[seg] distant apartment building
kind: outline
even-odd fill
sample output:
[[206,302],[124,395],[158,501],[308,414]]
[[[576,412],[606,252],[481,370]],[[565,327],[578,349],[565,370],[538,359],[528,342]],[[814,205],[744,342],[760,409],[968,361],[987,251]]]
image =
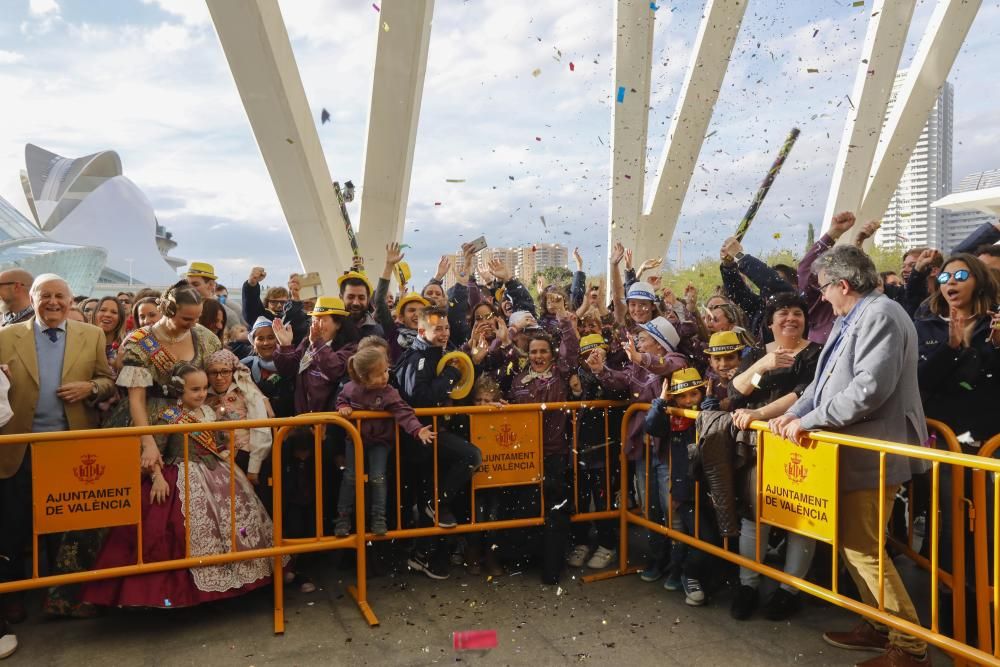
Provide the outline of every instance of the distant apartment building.
[[[560,244],[535,244],[516,247],[486,248],[475,255],[477,275],[487,271],[490,259],[499,259],[510,273],[524,284],[530,286],[536,273],[550,267],[566,267],[568,263],[568,249]],[[448,256],[452,264],[444,280],[446,289],[454,285],[457,279],[457,273],[463,262],[462,254],[458,253]]]
[[[978,227],[985,223],[995,222],[998,218],[992,214],[979,211],[949,211],[946,217],[943,251],[947,254],[953,251],[954,247],[964,240]],[[965,176],[958,184],[953,193],[967,192],[989,188],[1000,187],[1000,168],[984,171],[974,172]]]
[[[883,247],[908,248],[926,246],[944,248],[947,211],[931,208],[931,203],[951,192],[952,178],[953,111],[953,86],[946,82],[942,88],[882,219],[882,225],[875,237],[876,244]],[[906,78],[906,69],[896,75],[887,110],[887,119],[893,108]]]

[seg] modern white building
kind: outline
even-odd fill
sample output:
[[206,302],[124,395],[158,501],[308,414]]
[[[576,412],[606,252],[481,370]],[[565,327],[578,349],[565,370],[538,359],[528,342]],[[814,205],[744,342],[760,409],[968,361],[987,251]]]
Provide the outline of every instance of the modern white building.
[[[957,245],[970,235],[973,231],[984,223],[997,221],[997,215],[979,210],[952,210],[947,212],[946,219],[943,251],[947,254]],[[953,194],[983,190],[1000,187],[1000,168],[967,174],[954,189]]]
[[[882,225],[875,237],[876,244],[883,247],[907,248],[926,247],[944,248],[947,211],[934,208],[930,205],[951,192],[952,178],[953,110],[953,87],[947,81],[942,88],[882,219]],[[907,71],[902,69],[896,76],[886,114],[887,119],[903,86]]]
[[49,239],[66,243],[101,247],[105,251],[106,263],[96,281],[82,293],[112,293],[145,285],[163,287],[177,281],[177,268],[185,264],[185,260],[170,256],[169,252],[177,245],[169,232],[159,225],[150,201],[132,181],[123,175],[121,159],[115,151],[103,151],[75,159],[63,157],[28,143],[24,151],[26,168],[21,178],[29,208],[34,216],[36,229]]
[[104,268],[107,254],[103,248],[87,245],[72,244],[53,241],[42,232],[26,217],[4,198],[0,197],[0,269],[21,268],[36,276],[42,273],[55,273],[65,278],[75,294],[89,295]]

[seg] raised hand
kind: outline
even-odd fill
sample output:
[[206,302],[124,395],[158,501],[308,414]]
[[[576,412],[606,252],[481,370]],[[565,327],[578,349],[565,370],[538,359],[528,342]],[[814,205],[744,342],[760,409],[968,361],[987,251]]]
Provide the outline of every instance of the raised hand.
[[288,281],[287,285],[290,295],[290,299],[294,301],[300,301],[300,278],[299,274],[291,274]]
[[688,306],[692,309],[696,306],[698,293],[695,285],[689,282],[685,288],[684,293],[685,300]]
[[923,272],[934,263],[935,260],[941,257],[940,251],[930,248],[922,251],[918,257],[914,267],[918,271]]
[[385,262],[387,267],[395,267],[405,256],[400,248],[400,244],[393,242],[386,245],[386,260]]
[[[292,325],[284,323],[282,319],[276,318],[272,322],[272,330],[279,345],[284,346],[292,345],[293,336]],[[312,337],[312,332],[313,326],[310,329],[310,340]]]
[[856,221],[856,218],[853,212],[847,211],[834,215],[832,219],[827,233],[835,240],[839,239],[842,235],[852,228]]
[[252,268],[247,281],[251,286],[257,286],[265,279],[267,274],[264,267],[256,266]]
[[600,373],[603,371],[606,357],[606,354],[603,348],[596,348],[587,356],[586,361],[587,366],[595,375]]
[[857,235],[854,242],[857,247],[861,247],[865,241],[873,236],[881,225],[881,221],[877,220],[872,220],[864,225]]
[[441,281],[447,274],[451,267],[451,261],[447,255],[443,255],[439,261],[436,273],[434,277],[436,281]]
[[949,324],[948,328],[949,334],[949,346],[954,349],[958,349],[965,345],[965,319],[960,316],[957,309],[952,307],[949,314]]
[[511,278],[511,272],[498,257],[492,257],[489,262],[489,271],[496,279],[504,283],[508,282]]
[[624,258],[625,262],[626,270],[631,270],[633,267],[633,252],[631,248],[626,248],[624,252]]
[[729,261],[734,261],[736,255],[743,252],[743,248],[739,240],[734,237],[729,237],[724,242],[721,248],[721,255],[724,261],[730,257]]
[[611,262],[614,266],[618,266],[621,262],[625,254],[625,248],[621,243],[616,241],[613,247],[611,257]]
[[647,270],[655,269],[662,265],[664,259],[660,258],[646,259],[640,266],[637,272],[637,277],[642,276]]
[[672,306],[676,304],[677,300],[676,296],[672,290],[668,287],[663,289],[662,298],[665,304]]
[[578,247],[575,247],[573,251],[573,256],[577,267],[577,271],[583,271],[583,259]]
[[638,351],[632,338],[628,337],[624,343],[623,348],[632,363],[639,363],[642,358],[642,354]]

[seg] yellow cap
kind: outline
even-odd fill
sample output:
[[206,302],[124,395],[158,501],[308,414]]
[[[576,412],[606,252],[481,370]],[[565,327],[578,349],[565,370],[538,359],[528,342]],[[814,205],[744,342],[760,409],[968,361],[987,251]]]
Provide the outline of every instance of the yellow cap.
[[584,354],[598,347],[606,349],[609,347],[601,334],[590,334],[580,338],[580,346],[579,350],[580,354]]
[[738,352],[746,347],[734,331],[724,331],[714,333],[711,337],[708,346],[705,351],[710,355],[724,355]]
[[414,292],[410,292],[399,299],[396,305],[396,313],[398,317],[405,306],[410,303],[418,303],[425,307],[430,306],[430,302],[418,293]]
[[349,279],[357,279],[363,281],[367,287],[370,296],[373,292],[371,284],[364,273],[355,271],[348,271],[337,278],[338,288],[342,290],[344,282]]
[[669,393],[672,394],[678,394],[703,385],[705,384],[696,368],[688,367],[676,371],[671,375]]
[[408,263],[401,261],[397,264],[396,268],[398,276],[402,283],[407,285],[412,277],[412,273]]
[[189,267],[186,273],[186,277],[202,277],[211,280],[218,280],[214,268],[211,264],[203,262],[192,262]]
[[327,296],[319,296],[316,300],[313,310],[307,314],[311,316],[319,316],[332,315],[347,316],[348,314],[343,301],[339,297]]

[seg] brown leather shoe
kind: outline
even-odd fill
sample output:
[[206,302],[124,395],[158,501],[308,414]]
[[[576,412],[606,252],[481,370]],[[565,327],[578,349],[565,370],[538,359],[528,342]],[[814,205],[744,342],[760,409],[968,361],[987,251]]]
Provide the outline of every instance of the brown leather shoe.
[[857,663],[854,667],[930,667],[931,663],[929,654],[925,653],[923,657],[918,657],[905,651],[897,646],[891,646],[885,654]]
[[851,650],[860,650],[882,652],[890,648],[888,637],[878,632],[872,625],[865,621],[861,621],[858,625],[848,632],[827,632],[823,634],[823,639],[829,644],[836,647]]

